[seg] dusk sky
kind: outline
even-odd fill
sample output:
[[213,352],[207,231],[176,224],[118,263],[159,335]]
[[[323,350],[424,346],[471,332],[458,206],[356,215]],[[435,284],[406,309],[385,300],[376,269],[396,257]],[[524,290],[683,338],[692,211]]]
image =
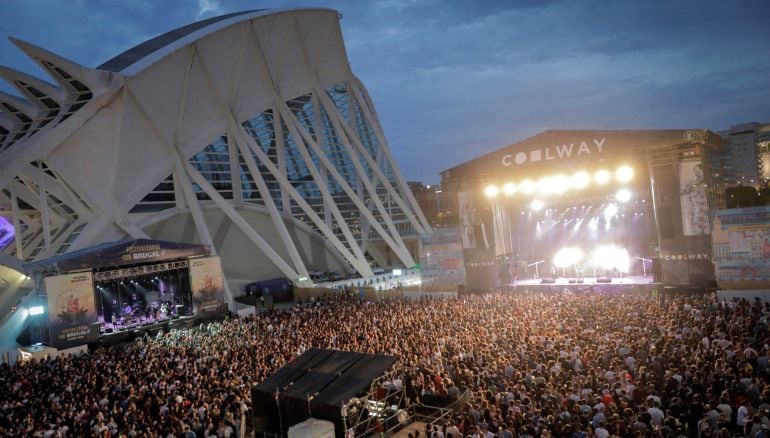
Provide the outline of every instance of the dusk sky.
[[[1,0],[0,35],[17,37],[92,68],[145,40],[203,18],[249,9],[318,6],[334,8],[342,14],[341,25],[352,69],[370,91],[395,158],[407,179],[438,183],[439,172],[548,129],[626,129],[705,128],[719,131],[744,121],[770,122],[770,1],[481,1],[427,0],[345,1],[303,0],[263,1],[227,0],[139,0],[67,1]],[[0,43],[0,64],[52,80],[4,37]],[[4,81],[0,86],[3,91],[13,92]]]

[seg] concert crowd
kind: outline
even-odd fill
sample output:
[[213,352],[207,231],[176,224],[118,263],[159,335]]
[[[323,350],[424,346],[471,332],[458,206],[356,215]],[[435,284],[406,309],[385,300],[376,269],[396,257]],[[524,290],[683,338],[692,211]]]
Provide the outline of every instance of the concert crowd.
[[770,389],[768,367],[770,306],[756,301],[717,302],[715,296],[659,297],[637,294],[515,294],[501,293],[442,300],[389,300],[373,303],[350,297],[327,298],[282,309],[264,309],[254,316],[235,318],[142,338],[123,346],[100,347],[85,354],[0,367],[0,436],[70,437],[75,436],[134,437],[234,437],[243,432],[250,408],[250,388],[310,347],[397,355],[397,373],[410,403],[439,398],[455,399],[469,389],[471,400],[448,420],[419,438],[564,437],[767,437],[770,420]]

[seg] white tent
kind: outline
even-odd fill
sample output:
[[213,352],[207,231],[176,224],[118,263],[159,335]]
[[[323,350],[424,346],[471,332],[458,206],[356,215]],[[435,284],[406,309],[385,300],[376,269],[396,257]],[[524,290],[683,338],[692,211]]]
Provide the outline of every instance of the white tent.
[[297,424],[289,428],[288,433],[288,438],[334,438],[335,434],[334,424],[331,422],[318,419],[310,418],[305,421]]

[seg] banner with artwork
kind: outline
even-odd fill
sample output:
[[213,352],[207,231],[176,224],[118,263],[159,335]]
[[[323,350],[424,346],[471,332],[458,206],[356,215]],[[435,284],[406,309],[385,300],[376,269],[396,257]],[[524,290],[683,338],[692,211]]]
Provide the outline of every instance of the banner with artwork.
[[709,226],[708,207],[706,191],[705,175],[700,161],[695,160],[679,162],[679,167],[680,199],[683,231],[683,235],[688,236],[709,234]]
[[220,261],[219,257],[213,257],[195,258],[189,260],[190,272],[190,278],[193,298],[194,312],[197,316],[206,317],[215,317],[224,316],[227,309],[224,297],[224,283]]
[[423,284],[464,284],[466,279],[460,233],[460,229],[456,227],[450,228],[438,228],[430,235],[420,236],[420,266],[421,280]]
[[712,244],[717,277],[720,286],[726,289],[770,289],[770,207],[752,207],[750,208],[739,208],[719,211],[715,213],[712,232]]
[[97,316],[94,293],[92,272],[80,272],[49,277],[45,277],[45,286],[48,302],[48,325],[51,345],[59,349],[68,348],[96,341],[98,337]]
[[462,247],[463,249],[474,248],[477,246],[474,228],[477,221],[475,209],[473,203],[473,197],[471,191],[463,191],[458,193],[458,206],[460,225],[460,232]]

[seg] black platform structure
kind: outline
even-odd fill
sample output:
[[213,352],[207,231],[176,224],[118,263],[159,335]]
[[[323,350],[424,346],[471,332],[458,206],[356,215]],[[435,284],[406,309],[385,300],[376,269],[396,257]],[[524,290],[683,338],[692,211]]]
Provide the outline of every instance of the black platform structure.
[[397,360],[395,356],[369,354],[313,348],[304,353],[257,385],[252,388],[254,428],[257,437],[275,434],[285,436],[290,426],[301,423],[310,417],[334,422],[336,437],[344,437],[346,431],[352,429],[356,436],[373,434],[379,425],[385,426],[395,420],[404,400],[404,391],[389,384],[392,379],[390,368]]

